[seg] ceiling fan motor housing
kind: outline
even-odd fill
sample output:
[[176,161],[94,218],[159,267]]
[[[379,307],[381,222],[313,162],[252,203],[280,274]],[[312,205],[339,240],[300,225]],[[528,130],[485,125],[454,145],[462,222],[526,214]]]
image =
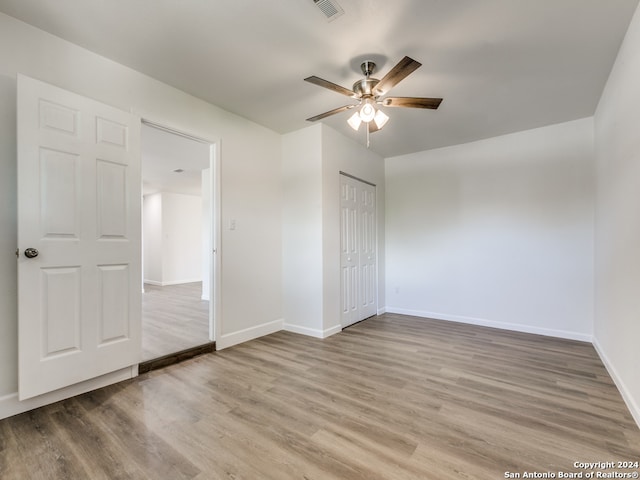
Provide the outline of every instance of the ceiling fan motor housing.
[[375,86],[379,83],[378,79],[368,77],[361,80],[356,81],[353,85],[353,90],[356,94],[358,98],[366,97],[375,96],[374,90]]
[[366,61],[361,64],[362,73],[366,76],[364,79],[356,81],[353,85],[353,90],[357,97],[358,98],[375,97],[374,88],[378,84],[379,80],[371,77],[376,67],[375,63],[371,61]]

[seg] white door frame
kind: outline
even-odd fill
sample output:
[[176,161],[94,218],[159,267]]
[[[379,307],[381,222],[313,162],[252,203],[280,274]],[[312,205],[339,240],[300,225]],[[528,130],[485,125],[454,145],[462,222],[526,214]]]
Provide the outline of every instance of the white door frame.
[[142,124],[201,143],[209,144],[209,166],[211,174],[210,192],[211,196],[210,200],[212,219],[209,225],[209,234],[211,250],[208,257],[209,263],[209,284],[210,288],[209,295],[209,341],[217,341],[221,335],[221,288],[220,284],[221,274],[220,269],[221,265],[220,258],[221,237],[220,208],[221,203],[220,172],[220,140],[205,137],[171,126],[166,121],[155,121],[144,115],[139,115]]

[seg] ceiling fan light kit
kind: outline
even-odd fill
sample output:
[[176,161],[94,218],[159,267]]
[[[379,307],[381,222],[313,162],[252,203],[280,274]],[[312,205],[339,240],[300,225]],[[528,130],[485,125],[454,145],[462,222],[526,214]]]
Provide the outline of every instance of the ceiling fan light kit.
[[371,98],[365,98],[362,105],[360,109],[359,115],[363,122],[368,123],[373,120],[375,116],[376,110],[372,102]]
[[388,122],[389,118],[382,110],[378,109],[375,115],[373,120],[375,123],[379,131],[387,122]]
[[358,131],[359,128],[362,122],[359,112],[356,111],[347,121],[349,125],[353,130]]
[[372,121],[376,124],[376,131],[381,129],[387,122],[389,118],[382,110],[378,109],[374,109],[374,114],[370,115],[367,111],[364,115],[361,108],[361,110],[354,113],[346,122],[356,131],[358,131],[360,126],[363,122],[368,123]]
[[360,107],[346,120],[350,127],[357,131],[362,123],[367,124],[367,148],[369,144],[369,134],[381,130],[390,118],[377,106],[430,109],[437,109],[443,98],[403,97],[389,97],[381,98],[392,88],[422,65],[417,61],[406,56],[390,70],[381,80],[371,77],[376,67],[374,62],[366,61],[361,64],[361,70],[366,77],[355,82],[351,90],[331,82],[315,76],[307,77],[305,81],[314,84],[360,101],[360,104],[351,104],[336,108],[327,112],[308,118],[307,121],[316,121],[341,112],[347,110]]

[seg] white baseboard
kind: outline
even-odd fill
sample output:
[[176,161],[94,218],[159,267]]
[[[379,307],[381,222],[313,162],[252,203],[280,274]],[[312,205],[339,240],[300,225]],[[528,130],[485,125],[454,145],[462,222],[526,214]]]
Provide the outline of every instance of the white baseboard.
[[387,313],[387,311],[386,307],[382,307],[377,309],[377,315],[382,315],[386,313]]
[[129,367],[82,382],[74,385],[32,398],[21,401],[18,398],[18,392],[0,397],[0,419],[6,418],[15,415],[84,393],[116,383],[136,377],[138,374],[138,365]]
[[200,282],[203,280],[201,279],[192,279],[178,280],[166,282],[160,282],[152,280],[147,280],[146,278],[143,282],[143,283],[152,285],[157,286],[168,286],[185,284],[192,283]]
[[325,329],[323,333],[323,339],[341,332],[342,330],[342,325],[338,325],[327,329]]
[[593,339],[593,345],[601,360],[615,384],[630,412],[638,426],[640,427],[640,406],[630,393],[624,382],[598,342],[596,337]]
[[593,339],[592,335],[575,332],[544,328],[526,325],[501,322],[478,318],[446,314],[435,312],[420,311],[391,307],[386,307],[386,312],[428,318],[489,327],[501,329],[548,336],[592,343]]
[[284,323],[283,329],[290,332],[309,336],[322,339],[326,338],[342,331],[342,326],[338,325],[325,330],[313,329],[297,325]]
[[282,330],[284,322],[283,319],[276,320],[235,332],[221,335],[219,339],[216,339],[216,350],[220,350],[263,336]]

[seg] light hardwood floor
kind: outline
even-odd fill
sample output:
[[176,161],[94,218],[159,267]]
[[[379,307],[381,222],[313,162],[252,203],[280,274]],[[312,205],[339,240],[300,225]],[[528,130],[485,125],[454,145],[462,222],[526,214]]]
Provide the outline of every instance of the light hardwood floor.
[[201,300],[202,282],[189,283],[162,287],[146,284],[143,296],[142,349],[142,360],[145,361],[157,358],[189,348],[201,345],[209,342],[209,302]]
[[580,472],[572,465],[576,461],[640,460],[640,433],[591,344],[389,314],[372,318],[325,340],[281,332],[160,370],[129,381],[0,421],[0,479],[27,479],[300,479],[374,480],[379,479],[503,479],[506,472]]

